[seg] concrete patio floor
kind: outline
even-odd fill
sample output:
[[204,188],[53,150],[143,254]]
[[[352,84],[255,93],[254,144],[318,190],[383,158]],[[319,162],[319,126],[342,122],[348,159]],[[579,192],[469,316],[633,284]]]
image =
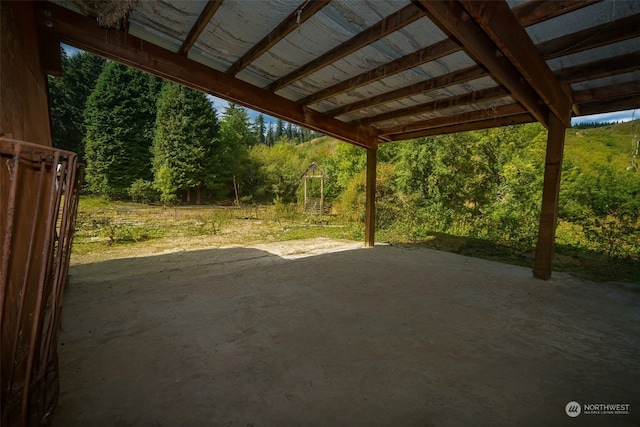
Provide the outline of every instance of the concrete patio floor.
[[[65,295],[60,346],[61,396],[52,426],[523,426],[640,426],[640,294],[636,285],[586,282],[558,272],[549,282],[533,279],[529,269],[426,249],[386,246],[364,249],[358,243],[323,240],[174,253],[73,266]],[[572,419],[564,411],[570,400],[585,404],[629,404],[629,415],[582,414]]]

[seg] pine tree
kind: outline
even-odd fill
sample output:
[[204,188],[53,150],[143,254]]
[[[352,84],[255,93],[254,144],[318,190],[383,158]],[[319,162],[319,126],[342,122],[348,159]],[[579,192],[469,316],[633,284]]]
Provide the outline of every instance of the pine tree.
[[275,136],[274,132],[273,125],[271,122],[268,127],[267,133],[266,136],[266,145],[270,147],[274,145],[275,140]]
[[78,153],[80,162],[84,162],[84,142],[85,130],[84,111],[86,107],[87,101],[106,62],[106,59],[84,52],[79,53],[69,58],[62,49],[61,54],[63,74],[59,77],[49,77],[49,91],[51,118],[52,138],[53,146]]
[[235,104],[230,104],[225,111],[220,126],[221,152],[221,158],[223,166],[220,176],[220,184],[225,184],[229,190],[227,195],[232,195],[238,203],[243,186],[246,182],[252,169],[249,157],[249,148],[257,143],[256,136],[251,130],[250,120],[247,111],[243,108]]
[[155,119],[157,95],[161,85],[161,80],[139,71],[111,61],[106,66],[98,79],[95,89],[88,100],[85,112],[86,134],[85,141],[87,166],[86,171],[86,179],[91,192],[110,198],[126,198],[128,189],[134,181],[140,179],[151,180],[151,144]]
[[284,122],[280,119],[278,119],[276,123],[276,128],[274,138],[275,142],[276,141],[280,140],[285,133]]
[[254,123],[254,132],[256,136],[258,143],[265,144],[266,142],[266,129],[264,116],[261,114],[259,114],[256,119]]
[[158,101],[156,125],[153,143],[153,167],[156,187],[161,193],[161,199],[166,202],[176,201],[178,191],[186,191],[188,203],[190,202],[191,189],[197,189],[197,203],[201,204],[201,191],[204,186],[213,185],[218,167],[216,151],[219,145],[218,137],[219,127],[215,111],[204,93],[170,82],[164,82]]

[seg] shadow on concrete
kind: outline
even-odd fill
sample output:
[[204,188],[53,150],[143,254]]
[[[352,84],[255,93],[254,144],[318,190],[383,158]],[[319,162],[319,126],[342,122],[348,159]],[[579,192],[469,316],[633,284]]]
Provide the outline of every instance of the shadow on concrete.
[[73,267],[65,298],[60,352],[61,396],[53,427],[82,425],[105,426],[366,426],[568,425],[573,420],[564,413],[567,402],[630,404],[630,415],[580,415],[579,425],[637,425],[640,407],[639,295],[612,284],[595,284],[558,273],[549,283],[533,279],[529,268],[502,264],[428,249],[382,246],[287,260],[262,245],[263,250],[248,248],[213,249],[110,261]]

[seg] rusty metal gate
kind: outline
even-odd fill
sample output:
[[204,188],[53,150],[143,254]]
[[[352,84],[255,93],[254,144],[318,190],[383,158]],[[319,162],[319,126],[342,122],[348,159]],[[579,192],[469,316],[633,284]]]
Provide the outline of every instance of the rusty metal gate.
[[0,137],[0,338],[0,387],[1,413],[0,424],[4,426],[46,425],[57,403],[59,389],[57,352],[58,336],[63,292],[67,277],[78,198],[78,184],[82,170],[77,164],[77,157],[74,153]]

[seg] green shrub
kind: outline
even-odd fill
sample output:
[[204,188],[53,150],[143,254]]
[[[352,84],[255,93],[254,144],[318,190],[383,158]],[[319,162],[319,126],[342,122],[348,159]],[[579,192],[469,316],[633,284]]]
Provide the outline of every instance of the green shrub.
[[133,201],[141,203],[152,203],[160,201],[160,192],[156,189],[151,181],[144,180],[142,179],[138,179],[129,187],[128,192],[129,195]]

